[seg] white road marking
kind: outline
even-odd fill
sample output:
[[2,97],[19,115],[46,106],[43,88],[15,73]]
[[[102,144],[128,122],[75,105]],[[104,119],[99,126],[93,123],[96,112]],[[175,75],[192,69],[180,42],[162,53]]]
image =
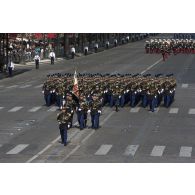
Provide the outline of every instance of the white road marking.
[[128,145],[126,149],[125,150],[124,155],[126,156],[130,156],[128,155],[133,156],[134,156],[139,146],[140,145]]
[[22,89],[32,86],[33,85],[24,85],[19,87],[19,88],[23,88]]
[[39,107],[33,107],[33,108],[28,111],[30,112],[35,112],[39,110],[40,108],[41,110],[41,106],[37,106]]
[[24,107],[15,107],[11,109],[7,112],[14,112],[18,111]]
[[18,85],[13,85],[11,86],[5,87],[9,89],[18,87]]
[[153,64],[151,65],[143,71],[140,73],[143,74],[150,69],[156,65],[161,61],[162,61],[162,58],[161,58]]
[[131,108],[130,111],[131,113],[135,113],[139,112],[140,108],[141,107],[136,107],[138,108]]
[[[48,145],[43,149],[31,158],[27,161],[26,162],[26,163],[30,163],[37,158],[51,147],[59,140],[61,136],[59,136],[51,142],[52,143]],[[68,135],[68,140],[74,136],[77,132],[77,131],[73,133],[69,136]],[[78,123],[76,122],[74,125],[75,125]]]
[[2,147],[2,144],[0,144],[0,147]]
[[40,88],[44,85],[42,84],[38,85],[33,88]]
[[58,110],[60,108],[56,106],[54,106],[52,107],[47,111],[52,112],[54,112]]
[[4,85],[0,85],[0,88],[4,87]]
[[191,110],[190,108],[188,114],[195,114],[195,109],[193,107]]
[[154,147],[151,153],[151,156],[160,156],[158,157],[162,156],[165,148],[165,146],[154,146]]
[[95,132],[95,130],[91,130],[93,131],[85,137],[81,142],[82,144],[86,142]]
[[112,147],[112,145],[101,145],[99,149],[96,151],[95,155],[105,155],[109,152]]
[[1,110],[5,107],[0,107],[0,111]]
[[29,144],[20,144],[18,145],[11,150],[6,153],[7,154],[17,154],[24,150],[25,148],[29,146]]
[[169,111],[170,114],[177,114],[179,110],[179,108],[171,108]]
[[107,117],[101,122],[100,121],[100,126],[101,126],[112,116],[115,112],[116,111],[111,111],[113,112],[109,113]]
[[180,87],[184,88],[188,88],[189,85],[187,84],[182,84],[182,86]]
[[180,152],[179,156],[182,157],[191,157],[192,149],[192,147],[182,146],[180,150]]

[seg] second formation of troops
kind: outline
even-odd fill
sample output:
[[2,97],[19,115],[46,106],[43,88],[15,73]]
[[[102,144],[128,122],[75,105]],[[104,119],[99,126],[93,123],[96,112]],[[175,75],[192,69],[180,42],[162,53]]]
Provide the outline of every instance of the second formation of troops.
[[162,53],[164,61],[167,56],[167,55],[172,53],[175,55],[179,53],[191,54],[195,54],[195,40],[191,39],[151,39],[150,41],[146,41],[145,45],[145,49],[146,53]]
[[73,93],[74,83],[73,74],[69,73],[63,74],[59,74],[48,75],[42,90],[47,107],[55,103],[61,111],[58,115],[57,119],[59,123],[60,132],[61,134],[62,142],[65,146],[67,143],[67,130],[73,126],[73,116],[76,112],[79,126],[81,130],[87,127],[87,118],[89,113],[91,117],[91,128],[95,129],[99,129],[99,118],[101,114],[103,106],[107,106],[114,107],[117,113],[120,107],[127,105],[134,107],[139,104],[144,108],[149,107],[150,111],[154,112],[156,107],[160,106],[162,102],[165,107],[169,107],[174,100],[176,84],[176,80],[172,74],[166,75],[164,76],[160,74],[153,76],[149,74],[142,75],[138,74],[130,75],[132,74],[108,74],[110,73],[102,74],[99,73],[95,74],[78,74],[78,94]]

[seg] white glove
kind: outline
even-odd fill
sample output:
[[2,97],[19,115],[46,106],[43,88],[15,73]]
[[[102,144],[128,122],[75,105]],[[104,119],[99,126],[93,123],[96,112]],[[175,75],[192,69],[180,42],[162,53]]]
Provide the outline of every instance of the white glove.
[[44,93],[44,91],[41,92]]
[[70,128],[70,125],[68,125],[68,128]]
[[92,111],[88,110],[87,113],[90,113]]
[[99,109],[98,112],[99,113],[101,114],[101,111]]
[[127,94],[129,91],[130,90],[126,90]]
[[81,108],[79,108],[78,111],[81,111]]
[[71,113],[75,112],[73,111],[72,109]]
[[121,96],[118,97],[121,98]]

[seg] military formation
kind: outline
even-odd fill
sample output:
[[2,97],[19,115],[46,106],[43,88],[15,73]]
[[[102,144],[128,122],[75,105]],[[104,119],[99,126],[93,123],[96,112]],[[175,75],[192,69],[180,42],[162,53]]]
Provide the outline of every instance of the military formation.
[[179,53],[191,54],[195,54],[195,40],[193,39],[151,39],[150,41],[146,41],[145,45],[145,49],[146,53],[163,53],[165,52],[170,54],[171,53],[175,54],[175,55]]
[[174,100],[176,84],[176,80],[172,74],[166,75],[164,76],[160,74],[153,76],[149,74],[142,75],[138,74],[130,75],[132,74],[108,74],[110,73],[102,74],[99,73],[95,74],[78,74],[78,94],[75,94],[73,89],[74,83],[73,74],[68,73],[64,74],[57,74],[49,75],[43,86],[43,92],[45,101],[47,106],[54,104],[56,104],[62,112],[58,115],[57,119],[60,124],[61,134],[63,143],[67,138],[67,133],[64,133],[64,129],[72,128],[73,114],[77,114],[78,123],[81,130],[87,127],[87,117],[89,112],[91,116],[91,128],[95,129],[99,129],[99,119],[103,106],[107,106],[114,107],[117,113],[121,107],[128,105],[134,107],[139,104],[144,108],[149,107],[150,111],[154,112],[156,107],[160,106],[163,101],[164,107],[169,107]]

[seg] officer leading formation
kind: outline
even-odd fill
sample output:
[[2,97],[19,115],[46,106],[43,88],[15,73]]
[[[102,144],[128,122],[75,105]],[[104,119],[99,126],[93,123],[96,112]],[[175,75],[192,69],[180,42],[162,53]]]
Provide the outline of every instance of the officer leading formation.
[[99,118],[101,114],[103,106],[107,106],[114,107],[117,113],[121,107],[126,106],[134,107],[137,105],[141,105],[144,109],[148,106],[150,111],[154,112],[157,107],[161,105],[168,108],[174,100],[176,84],[176,80],[172,74],[166,75],[159,74],[152,76],[149,74],[142,75],[138,74],[130,75],[132,74],[99,74],[101,73],[93,74],[88,73],[82,74],[78,73],[75,84],[75,74],[67,73],[63,74],[57,73],[59,74],[48,75],[42,90],[47,107],[55,103],[62,111],[58,116],[57,120],[60,122],[60,126],[59,126],[62,138],[62,142],[66,145],[67,135],[67,129],[72,127],[73,115],[77,114],[78,123],[81,130],[87,127],[87,118],[89,114],[91,117],[91,128],[95,129],[99,129]]

